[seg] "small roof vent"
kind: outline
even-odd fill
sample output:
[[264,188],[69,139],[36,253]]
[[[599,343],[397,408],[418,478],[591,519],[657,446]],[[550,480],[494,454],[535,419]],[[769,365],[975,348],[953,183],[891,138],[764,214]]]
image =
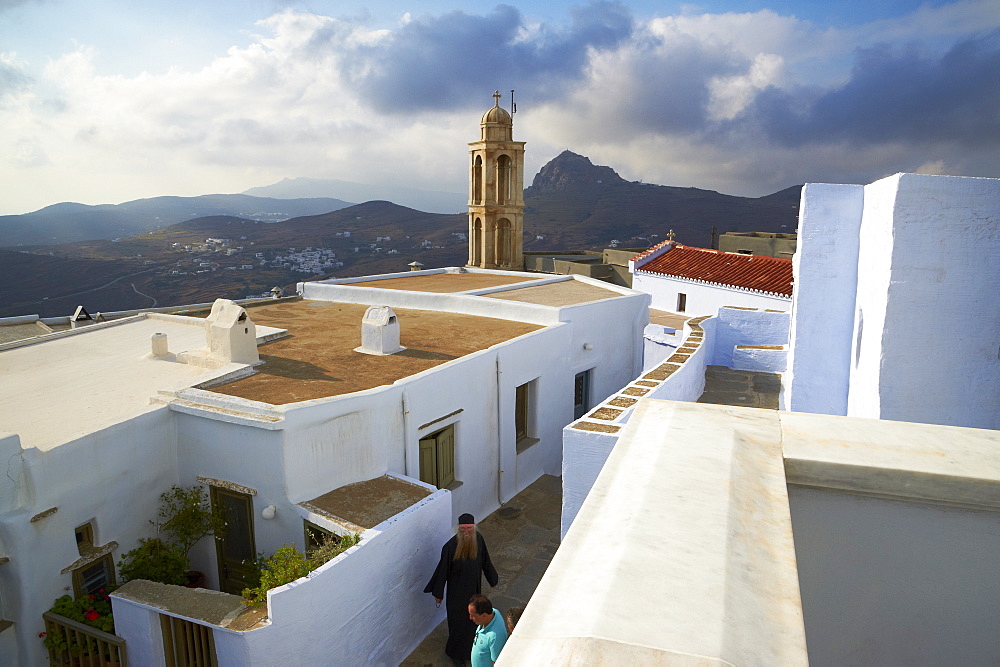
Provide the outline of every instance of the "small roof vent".
[[368,308],[362,320],[362,345],[354,350],[361,353],[382,356],[394,354],[406,349],[400,345],[400,328],[397,316],[389,306],[373,306]]

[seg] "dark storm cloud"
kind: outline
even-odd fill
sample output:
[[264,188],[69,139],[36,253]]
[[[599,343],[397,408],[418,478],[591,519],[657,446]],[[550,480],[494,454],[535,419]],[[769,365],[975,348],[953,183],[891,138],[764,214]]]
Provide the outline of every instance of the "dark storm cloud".
[[632,34],[633,24],[629,11],[619,2],[598,1],[573,9],[571,26],[563,30],[543,28],[531,32],[527,39],[522,39],[523,18],[515,7],[500,5],[487,16],[476,16],[457,11],[438,16],[416,19],[402,27],[388,42],[371,47],[362,47],[344,56],[344,66],[362,98],[382,112],[451,108],[467,104],[469,89],[515,88],[537,100],[552,99],[582,77],[589,48],[612,49]]
[[945,142],[976,148],[1000,143],[1000,32],[959,43],[938,60],[912,49],[899,52],[887,46],[859,51],[849,82],[840,88],[813,96],[814,101],[797,111],[794,93],[772,89],[762,92],[742,119],[758,126],[772,139],[784,145],[794,146],[812,143],[835,143],[862,144],[896,142],[923,145]]

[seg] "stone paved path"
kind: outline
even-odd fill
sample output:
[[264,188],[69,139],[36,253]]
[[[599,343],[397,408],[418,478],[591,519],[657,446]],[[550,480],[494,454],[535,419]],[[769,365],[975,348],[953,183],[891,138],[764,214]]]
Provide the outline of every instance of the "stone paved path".
[[[544,475],[502,507],[477,525],[488,545],[491,557],[499,575],[498,587],[492,589],[484,582],[484,593],[503,614],[512,606],[524,607],[533,593],[559,544],[561,504],[561,478]],[[447,635],[447,622],[442,622],[402,664],[407,667],[446,666],[453,664],[444,652]],[[433,603],[428,594],[429,603]]]
[[775,409],[779,407],[778,397],[780,390],[780,375],[760,372],[740,371],[721,366],[707,366],[705,375],[706,383],[705,390],[697,402],[706,403]]

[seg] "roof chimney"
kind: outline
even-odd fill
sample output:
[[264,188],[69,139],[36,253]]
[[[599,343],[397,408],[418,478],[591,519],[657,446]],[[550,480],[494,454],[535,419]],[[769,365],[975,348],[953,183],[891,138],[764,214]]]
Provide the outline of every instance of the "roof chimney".
[[367,309],[362,321],[362,345],[354,350],[361,353],[381,356],[390,355],[406,349],[399,345],[400,337],[400,329],[398,320],[392,308],[385,306],[372,306]]

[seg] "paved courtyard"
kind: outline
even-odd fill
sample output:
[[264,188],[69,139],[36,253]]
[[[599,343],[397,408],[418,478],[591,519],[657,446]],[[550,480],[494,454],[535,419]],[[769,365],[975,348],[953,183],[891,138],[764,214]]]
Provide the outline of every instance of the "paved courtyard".
[[[493,590],[484,582],[484,593],[503,614],[512,606],[524,607],[533,593],[558,546],[559,540],[562,489],[560,477],[544,475],[512,499],[503,507],[479,523],[478,527],[487,543],[491,557],[499,575],[499,585]],[[442,622],[401,665],[408,667],[445,666],[453,664],[444,652],[447,635],[447,622]],[[429,603],[433,602],[428,594]]]
[[781,385],[781,375],[759,372],[734,370],[723,366],[707,366],[705,376],[706,383],[704,391],[698,402],[705,403],[774,409],[779,407],[778,397]]

